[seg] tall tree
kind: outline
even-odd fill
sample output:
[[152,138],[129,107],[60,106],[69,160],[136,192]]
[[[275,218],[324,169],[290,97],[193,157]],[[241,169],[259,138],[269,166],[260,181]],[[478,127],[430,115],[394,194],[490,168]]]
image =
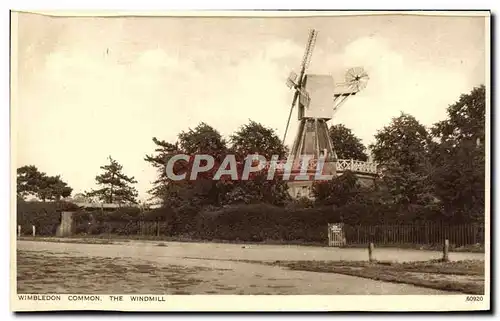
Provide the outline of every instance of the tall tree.
[[438,142],[434,144],[431,153],[432,162],[434,167],[432,178],[435,189],[435,193],[442,203],[446,215],[457,220],[484,220],[485,192],[485,88],[483,85],[473,89],[470,93],[461,95],[458,101],[447,108],[448,118],[435,124],[432,130],[433,135],[437,138]]
[[[198,154],[212,155],[215,159],[215,166],[206,172],[199,173],[195,181],[184,181],[179,183],[176,187],[178,191],[176,195],[180,195],[182,199],[187,200],[192,204],[198,206],[219,205],[222,198],[221,182],[212,180],[217,169],[217,164],[221,164],[228,151],[227,142],[217,130],[208,124],[202,122],[193,129],[190,128],[187,132],[181,132],[178,136],[178,144],[181,151],[191,156]],[[179,166],[183,166],[182,162]]]
[[[179,134],[177,142],[171,143],[153,138],[153,141],[156,145],[155,153],[151,155],[146,155],[145,160],[158,170],[158,176],[154,183],[154,187],[149,192],[152,197],[161,200],[165,206],[172,206],[177,207],[183,204],[188,203],[203,205],[214,205],[219,203],[220,199],[220,194],[219,183],[211,180],[215,172],[215,169],[206,173],[200,173],[198,181],[191,181],[187,180],[179,181],[170,181],[165,173],[167,161],[176,154],[185,154],[192,156],[199,154],[205,154],[214,156],[219,163],[227,152],[226,142],[218,131],[205,123],[201,123],[194,128]],[[178,170],[182,171],[188,165],[180,160],[176,165]]]
[[448,107],[447,111],[448,117],[446,120],[436,123],[432,129],[432,133],[435,137],[439,138],[441,142],[452,142],[457,144],[463,142],[473,142],[479,146],[484,145],[485,133],[485,85],[473,88],[470,93],[461,95],[458,101]]
[[392,194],[394,203],[399,204],[407,208],[412,204],[420,204],[424,205],[432,203],[432,191],[430,179],[430,168],[428,151],[431,143],[431,137],[425,127],[416,120],[413,116],[403,113],[399,117],[393,118],[390,124],[379,131],[375,136],[376,140],[374,144],[369,146],[372,151],[375,159],[384,169],[384,181],[390,193]]
[[[229,204],[242,203],[268,203],[278,205],[282,205],[289,201],[288,186],[285,181],[277,177],[271,180],[267,180],[267,170],[263,170],[252,175],[245,181],[228,182],[225,187],[225,197],[224,202]],[[274,130],[254,121],[250,120],[249,123],[242,126],[234,133],[230,136],[231,146],[231,151],[235,154],[238,161],[243,162],[247,156],[257,154],[263,156],[268,162],[273,155],[277,155],[280,160],[284,159],[288,151]]]
[[236,154],[238,159],[244,159],[247,155],[256,154],[263,155],[268,161],[274,155],[278,155],[280,159],[285,158],[288,151],[274,130],[254,121],[250,120],[249,123],[242,126],[234,133],[230,136],[231,150]]
[[87,197],[97,197],[102,201],[106,203],[116,203],[118,204],[137,203],[136,199],[138,194],[136,189],[131,185],[137,183],[134,177],[129,177],[122,173],[123,166],[120,164],[109,155],[109,164],[100,167],[104,172],[96,177],[96,181],[98,185],[103,186],[100,189],[91,191],[87,193]]
[[365,161],[368,159],[368,155],[366,153],[366,147],[362,144],[361,140],[352,133],[351,129],[347,128],[342,124],[338,124],[330,127],[329,130],[329,135],[332,141],[334,149],[339,159],[352,159]]
[[220,133],[215,129],[207,124],[202,122],[193,129],[190,128],[187,132],[181,132],[178,136],[178,143],[182,151],[190,155],[199,154],[207,154],[216,157],[224,157],[227,150],[227,142],[222,137]]
[[396,164],[406,170],[417,171],[424,162],[428,155],[428,148],[431,141],[431,137],[426,128],[421,124],[412,116],[408,114],[403,113],[398,117],[393,118],[390,124],[377,132],[375,136],[376,142],[369,146],[377,162],[384,165]]

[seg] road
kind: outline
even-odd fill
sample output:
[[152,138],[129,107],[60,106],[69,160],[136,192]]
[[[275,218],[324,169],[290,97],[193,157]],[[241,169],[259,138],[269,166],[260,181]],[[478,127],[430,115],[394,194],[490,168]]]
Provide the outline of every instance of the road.
[[[291,294],[295,295],[318,294],[414,294],[450,294],[450,292],[440,291],[403,284],[390,283],[331,273],[324,273],[289,270],[281,267],[241,262],[235,260],[257,260],[262,261],[285,260],[367,260],[367,254],[365,249],[342,249],[322,247],[275,245],[249,245],[202,243],[156,242],[134,241],[109,244],[94,244],[18,241],[18,293],[65,293],[112,294],[116,293],[167,294]],[[427,251],[388,249],[376,249],[376,258],[380,260],[408,261],[417,260],[426,260],[440,257],[440,253]],[[450,260],[472,259],[484,259],[484,253],[450,253]]]

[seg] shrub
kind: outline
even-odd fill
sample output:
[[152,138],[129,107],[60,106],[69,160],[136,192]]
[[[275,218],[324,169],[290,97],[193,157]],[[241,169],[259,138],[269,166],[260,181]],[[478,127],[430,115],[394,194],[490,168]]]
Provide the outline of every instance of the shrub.
[[55,235],[58,225],[60,224],[62,211],[74,211],[78,209],[78,206],[67,202],[40,202],[26,201],[18,199],[17,202],[17,225],[21,225],[22,234],[31,234],[33,225],[35,226],[37,235]]

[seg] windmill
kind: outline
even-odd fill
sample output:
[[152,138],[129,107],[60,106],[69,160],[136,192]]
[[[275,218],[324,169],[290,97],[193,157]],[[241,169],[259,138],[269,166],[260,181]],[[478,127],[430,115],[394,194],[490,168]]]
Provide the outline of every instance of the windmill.
[[309,65],[317,36],[317,31],[313,29],[310,32],[302,62],[299,75],[293,72],[289,76],[286,83],[289,88],[294,90],[294,94],[283,139],[284,144],[295,105],[298,105],[298,113],[299,127],[289,157],[295,162],[300,162],[301,156],[310,156],[314,159],[324,158],[325,162],[324,168],[325,174],[335,174],[336,170],[335,164],[337,157],[329,135],[327,121],[331,119],[334,113],[350,98],[366,87],[369,77],[362,67],[357,67],[348,69],[345,76],[344,82],[335,84],[332,76],[326,75],[308,74],[307,69]]

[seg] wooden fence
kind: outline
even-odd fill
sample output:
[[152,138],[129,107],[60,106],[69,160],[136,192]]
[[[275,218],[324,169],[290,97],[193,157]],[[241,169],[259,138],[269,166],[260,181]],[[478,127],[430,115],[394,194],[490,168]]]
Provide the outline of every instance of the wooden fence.
[[[341,225],[343,229],[331,230],[335,226],[339,227],[339,224],[328,224],[329,246],[339,246],[339,239],[343,240],[344,245],[357,244],[367,244],[371,242],[377,244],[420,244],[424,245],[437,244],[441,244],[444,239],[448,239],[450,243],[456,246],[460,246],[478,244],[484,244],[485,236],[484,224],[469,224],[451,225],[432,223],[425,224],[401,225],[380,225],[368,226],[360,225],[356,226],[352,225]],[[335,242],[331,240],[335,237]]]

